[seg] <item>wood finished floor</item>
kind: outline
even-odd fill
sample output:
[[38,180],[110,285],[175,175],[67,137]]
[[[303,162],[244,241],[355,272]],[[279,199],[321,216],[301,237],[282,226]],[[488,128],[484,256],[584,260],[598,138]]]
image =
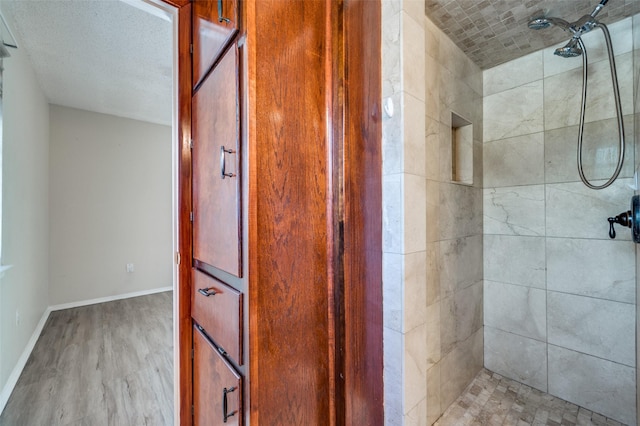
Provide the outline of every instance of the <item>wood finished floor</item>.
[[108,426],[173,425],[173,353],[172,330],[172,292],[156,294],[65,310],[52,312],[34,349],[0,418],[0,426],[51,426],[66,425]]

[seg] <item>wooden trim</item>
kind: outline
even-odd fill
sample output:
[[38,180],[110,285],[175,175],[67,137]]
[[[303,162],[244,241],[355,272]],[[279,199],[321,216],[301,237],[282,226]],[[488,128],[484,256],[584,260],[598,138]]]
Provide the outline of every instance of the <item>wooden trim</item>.
[[330,340],[329,352],[331,373],[330,378],[330,398],[331,424],[337,426],[345,426],[345,348],[344,263],[344,178],[343,174],[344,158],[344,116],[345,112],[344,97],[344,61],[345,57],[344,46],[344,0],[327,2],[328,15],[327,32],[329,38],[327,59],[327,81],[331,82],[331,88],[327,97],[327,110],[331,111],[328,132],[330,139],[327,147],[330,169],[328,185],[332,200],[327,206],[328,246],[330,260],[328,282],[328,311]]
[[160,0],[179,9],[190,4],[191,0]]
[[178,145],[179,161],[178,166],[179,184],[178,203],[179,215],[178,220],[179,234],[178,249],[181,255],[178,273],[178,304],[177,308],[179,345],[179,360],[174,360],[179,366],[179,406],[174,408],[177,412],[181,426],[192,426],[192,361],[191,357],[192,343],[191,299],[192,232],[190,219],[190,213],[192,208],[191,173],[191,95],[192,77],[190,48],[191,42],[191,4],[186,0],[175,3],[185,3],[178,9],[178,86],[179,105],[178,110]]
[[325,2],[311,1],[285,2],[278,0],[248,1],[247,26],[249,57],[249,214],[250,256],[249,260],[250,360],[251,425],[274,425],[279,424],[330,425],[330,378],[328,304],[329,254],[327,204],[334,200],[329,192],[328,125],[330,112],[326,109],[327,92],[331,90],[331,83],[327,81],[327,8]]
[[383,351],[382,298],[382,179],[381,128],[381,8],[379,0],[346,0],[344,15],[345,76],[344,91],[345,116],[344,137],[344,266],[345,345],[345,382],[346,424],[381,425],[384,419],[383,394]]

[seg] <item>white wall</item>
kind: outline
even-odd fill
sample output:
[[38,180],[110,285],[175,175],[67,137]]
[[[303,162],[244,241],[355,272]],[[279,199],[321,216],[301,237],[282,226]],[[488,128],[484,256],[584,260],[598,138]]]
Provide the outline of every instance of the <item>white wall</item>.
[[[50,177],[50,279],[49,296],[51,305],[55,305],[171,286],[172,280],[171,127],[159,125],[59,106],[50,105],[51,132]],[[135,273],[126,273],[126,263],[134,263]]]
[[[3,205],[2,263],[14,265],[0,280],[0,389],[4,389],[10,375],[48,305],[49,203],[48,183],[49,171],[49,107],[23,50],[10,49],[11,57],[4,60],[3,139]],[[16,310],[20,310],[21,324],[16,326]]]

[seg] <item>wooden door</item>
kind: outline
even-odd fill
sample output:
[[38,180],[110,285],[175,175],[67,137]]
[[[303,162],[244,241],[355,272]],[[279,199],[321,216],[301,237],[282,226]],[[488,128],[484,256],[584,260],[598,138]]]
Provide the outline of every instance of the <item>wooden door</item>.
[[192,137],[193,141],[193,252],[194,260],[211,266],[239,277],[241,276],[241,243],[240,162],[239,141],[240,132],[238,70],[238,49],[234,43],[224,54],[205,79],[193,97]]
[[209,341],[198,327],[194,325],[193,336],[193,361],[195,374],[193,379],[194,395],[194,415],[193,420],[194,425],[211,426],[221,425],[242,426],[243,422],[242,395],[242,378]]

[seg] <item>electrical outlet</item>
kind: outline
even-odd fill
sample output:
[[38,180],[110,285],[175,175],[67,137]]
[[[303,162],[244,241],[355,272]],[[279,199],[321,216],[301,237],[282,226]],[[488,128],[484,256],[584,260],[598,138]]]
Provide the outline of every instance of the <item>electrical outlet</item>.
[[126,266],[126,270],[129,274],[130,273],[134,272],[134,264],[132,263],[127,263]]
[[16,310],[15,319],[16,326],[20,326],[21,324],[21,318],[19,310]]

